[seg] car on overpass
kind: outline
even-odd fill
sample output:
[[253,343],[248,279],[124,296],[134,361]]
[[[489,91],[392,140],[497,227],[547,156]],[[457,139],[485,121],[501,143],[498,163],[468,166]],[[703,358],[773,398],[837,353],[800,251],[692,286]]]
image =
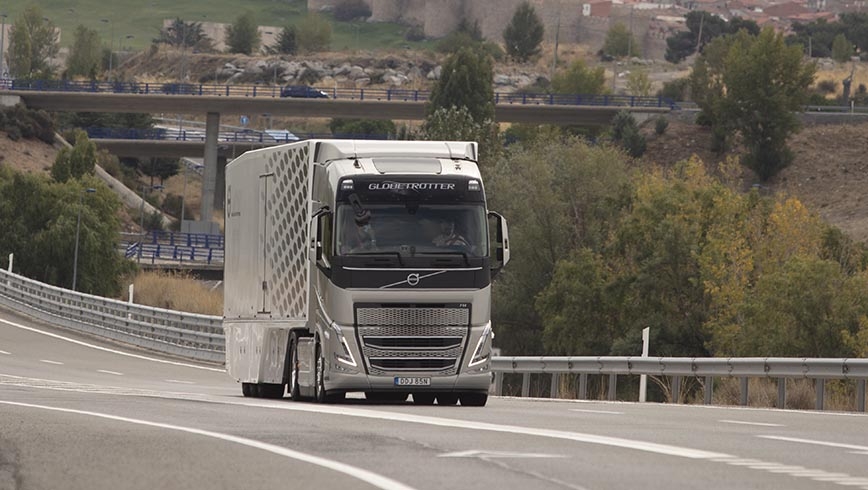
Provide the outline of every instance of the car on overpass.
[[292,85],[281,88],[280,97],[307,98],[328,98],[328,94],[321,90],[305,85]]

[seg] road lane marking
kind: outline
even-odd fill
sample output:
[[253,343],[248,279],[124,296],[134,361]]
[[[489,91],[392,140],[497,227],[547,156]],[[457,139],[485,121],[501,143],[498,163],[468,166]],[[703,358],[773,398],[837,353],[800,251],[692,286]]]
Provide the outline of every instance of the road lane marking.
[[64,363],[56,361],[43,359],[39,361],[41,362],[54,365],[63,365]]
[[[652,453],[725,464],[780,475],[826,481],[840,485],[868,490],[868,485],[860,486],[855,483],[864,479],[841,473],[833,473],[822,470],[792,466],[750,458],[743,458],[727,454],[642,441],[564,431],[505,425],[373,410],[310,404],[245,400],[241,401],[221,399],[208,395],[173,393],[143,390],[122,389],[36,379],[0,374],[0,385],[6,384],[36,388],[158,398],[194,400],[222,404],[312,413],[355,417],[395,422],[401,422],[460,429],[516,434],[558,439],[630,449]],[[778,436],[763,436],[773,438]]]
[[225,369],[214,368],[155,358],[145,356],[121,351],[91,344],[34,328],[26,326],[0,318],[0,323],[8,325],[17,328],[44,335],[57,339],[98,350],[143,360],[185,367],[218,372],[225,372]]
[[485,460],[492,459],[509,458],[524,459],[547,458],[564,458],[567,456],[553,454],[531,453],[525,453],[498,451],[476,450],[461,451],[446,453],[438,455],[438,457],[445,458],[477,458]]
[[336,461],[296,451],[283,447],[237,436],[188,427],[130,418],[95,412],[0,400],[0,404],[31,408],[96,417],[116,421],[188,433],[217,439],[258,449],[289,458],[323,467],[365,482],[383,490],[415,490],[414,488],[389,478],[367,470]]
[[180,384],[185,384],[192,385],[196,382],[181,380],[167,379],[166,382]]
[[118,376],[123,376],[123,373],[113,371],[105,370],[97,370],[97,372],[113,375]]
[[579,409],[569,409],[569,411],[576,412],[587,413],[600,414],[623,415],[625,412],[611,411],[601,410]]
[[767,439],[815,445],[853,450],[853,454],[864,454],[868,453],[868,446],[852,445],[854,444],[837,443],[825,441],[821,441],[806,439],[781,436],[767,435],[760,435],[756,437]]
[[11,355],[10,353],[6,351],[0,350],[0,354],[7,355]]
[[719,422],[723,423],[744,425],[766,427],[785,427],[785,425],[772,423],[766,423],[752,422],[733,420],[719,420]]

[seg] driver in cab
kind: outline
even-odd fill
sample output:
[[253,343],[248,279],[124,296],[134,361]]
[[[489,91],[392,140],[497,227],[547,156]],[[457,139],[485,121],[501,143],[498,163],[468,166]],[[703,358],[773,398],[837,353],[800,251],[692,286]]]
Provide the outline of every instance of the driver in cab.
[[454,221],[444,219],[440,221],[440,234],[435,237],[432,241],[435,246],[440,247],[459,247],[470,248],[469,242],[461,235],[457,233]]

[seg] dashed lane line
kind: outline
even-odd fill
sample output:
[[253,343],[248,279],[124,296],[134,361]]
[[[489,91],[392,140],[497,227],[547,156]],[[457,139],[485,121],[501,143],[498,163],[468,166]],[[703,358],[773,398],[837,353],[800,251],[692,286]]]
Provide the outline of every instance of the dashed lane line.
[[753,426],[766,427],[786,427],[782,424],[768,423],[750,422],[746,421],[730,420],[719,420],[719,422],[724,423],[732,424]]
[[118,376],[123,376],[123,373],[107,370],[97,370],[97,372]]
[[62,365],[65,363],[51,360],[43,359],[39,361],[41,362],[54,365]]

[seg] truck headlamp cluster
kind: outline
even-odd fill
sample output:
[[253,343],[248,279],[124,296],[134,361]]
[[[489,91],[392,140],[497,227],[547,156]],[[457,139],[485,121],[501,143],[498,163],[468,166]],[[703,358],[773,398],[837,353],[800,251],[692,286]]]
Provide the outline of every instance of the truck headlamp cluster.
[[489,338],[493,336],[490,322],[485,327],[481,336],[478,341],[472,357],[468,367],[473,367],[483,363],[490,359],[490,350],[487,345]]
[[335,351],[334,355],[336,360],[340,362],[353,367],[357,367],[357,364],[352,353],[340,326],[335,323],[330,324],[334,330],[341,349]]

